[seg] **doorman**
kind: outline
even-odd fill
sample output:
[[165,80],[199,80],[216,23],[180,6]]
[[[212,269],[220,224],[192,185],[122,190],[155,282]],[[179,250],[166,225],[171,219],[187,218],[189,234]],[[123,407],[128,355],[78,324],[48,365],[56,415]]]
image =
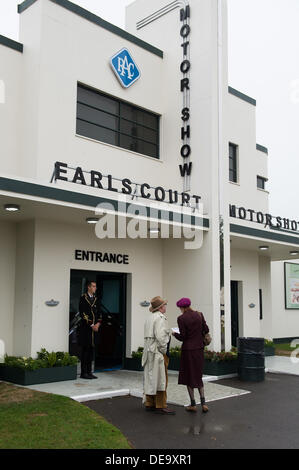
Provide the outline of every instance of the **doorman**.
[[81,347],[81,373],[80,377],[86,379],[96,379],[97,377],[92,374],[92,362],[94,354],[95,341],[95,337],[102,321],[102,317],[100,311],[98,299],[95,295],[96,289],[96,282],[90,280],[87,285],[87,292],[81,296],[79,304],[79,310],[81,321],[78,330],[78,343]]

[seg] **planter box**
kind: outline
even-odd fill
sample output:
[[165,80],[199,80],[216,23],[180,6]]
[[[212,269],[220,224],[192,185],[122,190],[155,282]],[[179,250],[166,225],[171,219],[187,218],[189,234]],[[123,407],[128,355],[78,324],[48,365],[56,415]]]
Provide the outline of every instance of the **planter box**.
[[270,356],[274,356],[275,354],[275,348],[271,346],[265,346],[264,350],[265,352],[265,357]]
[[168,369],[171,370],[179,371],[180,362],[180,358],[178,357],[174,357],[170,356],[169,361]]
[[43,368],[35,370],[27,370],[15,367],[6,366],[1,364],[0,367],[0,379],[21,385],[31,385],[35,384],[55,382],[69,380],[75,380],[77,377],[77,365],[72,366],[68,366],[47,368]]
[[205,360],[204,365],[204,374],[207,375],[214,375],[218,376],[232,374],[237,373],[237,360],[227,361],[216,362]]
[[125,358],[124,363],[124,369],[136,371],[143,371],[143,367],[141,365],[141,358]]

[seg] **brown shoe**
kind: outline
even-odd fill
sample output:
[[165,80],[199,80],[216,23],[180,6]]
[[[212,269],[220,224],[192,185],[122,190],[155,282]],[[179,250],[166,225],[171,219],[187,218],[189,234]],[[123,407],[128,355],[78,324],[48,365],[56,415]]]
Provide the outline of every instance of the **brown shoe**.
[[175,415],[176,413],[175,411],[168,408],[157,408],[156,411],[156,413],[161,414],[171,415]]
[[205,413],[209,411],[209,407],[208,409],[207,405],[202,405],[202,412]]
[[185,410],[191,412],[197,412],[197,407],[195,406],[190,405],[186,407],[185,406]]

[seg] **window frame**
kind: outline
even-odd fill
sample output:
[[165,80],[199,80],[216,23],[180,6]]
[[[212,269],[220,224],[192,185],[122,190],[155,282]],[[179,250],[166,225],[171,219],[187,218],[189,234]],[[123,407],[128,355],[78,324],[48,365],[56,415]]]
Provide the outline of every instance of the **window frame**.
[[[136,153],[140,155],[155,159],[160,161],[160,139],[161,115],[157,113],[153,112],[124,100],[113,96],[80,82],[77,82],[76,113],[76,135],[87,138],[91,138],[95,141],[110,145],[113,145],[121,149]],[[109,99],[117,103],[118,113],[113,113],[102,108],[85,103],[79,99],[79,89],[81,88]],[[96,123],[78,116],[78,104],[116,118],[117,122],[117,129],[102,125]],[[116,143],[114,144],[83,134],[78,131],[78,121],[80,121],[115,133],[116,139],[115,138]],[[129,106],[135,110],[140,111],[157,119],[157,128],[144,124],[139,123],[137,120],[133,120],[128,118],[122,117],[122,110],[121,105],[124,104]],[[131,139],[135,143],[141,142],[155,147],[157,151],[156,157],[147,153],[143,153],[140,151],[132,150],[120,145],[121,136],[125,136]],[[156,134],[156,139],[152,141],[142,138],[144,137],[135,136],[121,130],[121,121],[125,121],[134,124],[135,127],[140,128],[148,129]]]

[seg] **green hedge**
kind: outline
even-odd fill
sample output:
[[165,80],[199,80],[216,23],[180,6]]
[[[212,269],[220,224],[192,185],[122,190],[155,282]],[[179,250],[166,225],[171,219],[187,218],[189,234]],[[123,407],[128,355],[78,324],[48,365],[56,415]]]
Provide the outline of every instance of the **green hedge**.
[[6,353],[4,360],[4,365],[29,370],[34,370],[42,368],[58,367],[67,366],[72,366],[78,364],[78,359],[76,356],[72,356],[67,352],[49,352],[43,347],[37,354],[36,360],[31,357],[24,357],[8,356]]
[[[211,351],[206,348],[205,347],[204,354],[205,360],[212,361],[210,362],[215,362],[232,361],[237,360],[237,352],[236,348],[233,347],[230,352],[223,352],[225,351],[219,352]],[[181,349],[179,346],[172,348],[170,348],[169,354],[170,352],[170,357],[179,358],[180,358],[181,354]],[[137,350],[132,352],[132,358],[141,358],[143,353],[143,347],[139,347]]]

